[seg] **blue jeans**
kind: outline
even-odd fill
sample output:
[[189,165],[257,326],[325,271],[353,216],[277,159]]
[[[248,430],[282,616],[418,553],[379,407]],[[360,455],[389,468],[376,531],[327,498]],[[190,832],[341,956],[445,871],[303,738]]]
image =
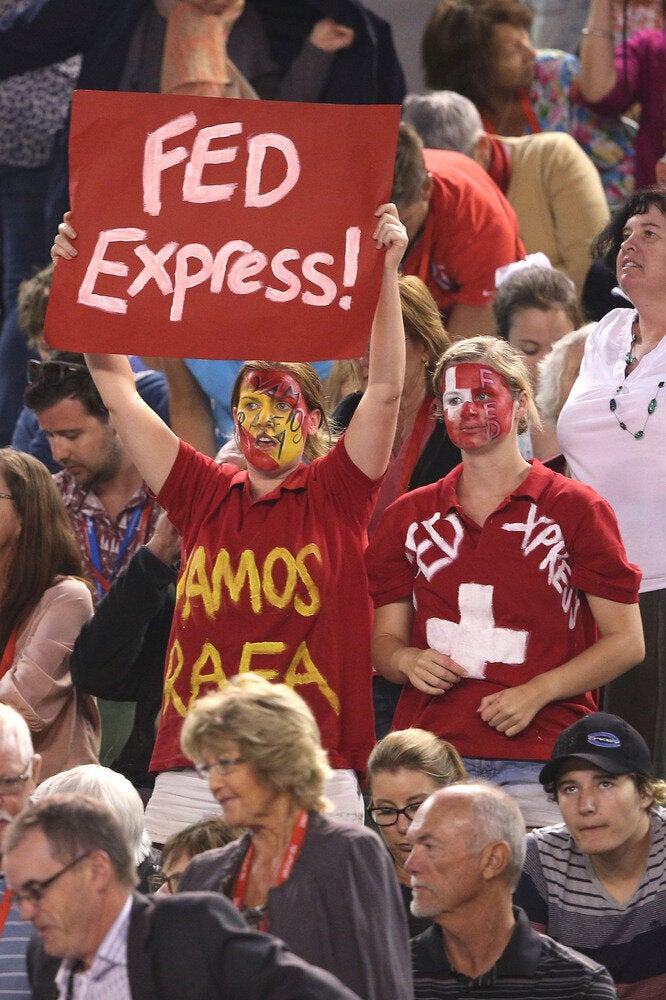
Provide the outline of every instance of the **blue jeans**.
[[485,780],[500,787],[515,799],[521,810],[526,826],[530,828],[544,826],[562,822],[562,818],[557,804],[549,800],[545,791],[538,780],[539,773],[544,765],[544,761],[528,761],[504,759],[490,759],[463,757],[463,762],[472,780]]
[[10,444],[15,424],[22,407],[23,393],[26,385],[25,361],[35,355],[29,350],[26,339],[19,326],[15,308],[18,290],[21,281],[32,276],[49,262],[49,250],[56,232],[52,219],[48,220],[46,208],[50,190],[51,166],[32,169],[1,166],[0,171],[0,238],[2,245],[2,325],[0,329],[0,447]]

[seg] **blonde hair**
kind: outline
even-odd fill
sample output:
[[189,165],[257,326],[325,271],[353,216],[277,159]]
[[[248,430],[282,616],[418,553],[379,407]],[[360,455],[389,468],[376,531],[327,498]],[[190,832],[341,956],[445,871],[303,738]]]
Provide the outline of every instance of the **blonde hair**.
[[213,693],[197,701],[184,720],[181,736],[181,749],[194,762],[202,761],[205,751],[224,752],[232,741],[238,745],[240,758],[254,768],[259,780],[276,792],[289,794],[303,808],[321,813],[330,806],[324,795],[324,784],[331,772],[313,714],[303,699],[285,684],[272,684],[257,674],[247,673],[232,677],[222,691]]
[[371,791],[373,779],[381,772],[394,773],[401,769],[427,774],[441,787],[467,779],[468,775],[458,751],[453,745],[429,732],[415,727],[404,730],[391,732],[378,742],[369,757],[367,766],[368,786]]
[[445,370],[452,366],[465,363],[483,363],[494,370],[502,377],[513,397],[517,400],[523,392],[526,396],[527,408],[525,416],[520,418],[518,425],[518,434],[522,433],[532,426],[540,429],[541,423],[534,400],[527,368],[519,353],[505,341],[493,336],[480,336],[459,341],[452,345],[440,359],[435,370],[432,381],[433,393],[437,398],[441,398],[441,384]]

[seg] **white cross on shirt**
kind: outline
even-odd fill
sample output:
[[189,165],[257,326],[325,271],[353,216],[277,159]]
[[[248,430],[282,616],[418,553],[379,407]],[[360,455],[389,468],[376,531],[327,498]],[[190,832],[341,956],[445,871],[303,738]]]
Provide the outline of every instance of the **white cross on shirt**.
[[479,679],[485,677],[485,671],[488,663],[520,664],[524,662],[529,632],[496,626],[492,609],[493,587],[472,583],[460,585],[458,598],[461,622],[457,623],[444,619],[429,618],[426,624],[426,638],[430,648],[447,655],[456,663],[465,669],[470,677]]

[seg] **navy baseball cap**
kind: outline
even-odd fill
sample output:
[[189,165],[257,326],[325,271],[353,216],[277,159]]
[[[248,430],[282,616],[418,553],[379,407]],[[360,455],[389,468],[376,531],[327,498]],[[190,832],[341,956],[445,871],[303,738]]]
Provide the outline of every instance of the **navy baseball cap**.
[[597,712],[586,715],[563,731],[555,743],[550,760],[542,769],[538,778],[542,785],[548,785],[556,780],[561,765],[572,758],[577,758],[594,765],[610,774],[637,773],[652,777],[652,764],[649,749],[643,737],[623,719],[607,713]]

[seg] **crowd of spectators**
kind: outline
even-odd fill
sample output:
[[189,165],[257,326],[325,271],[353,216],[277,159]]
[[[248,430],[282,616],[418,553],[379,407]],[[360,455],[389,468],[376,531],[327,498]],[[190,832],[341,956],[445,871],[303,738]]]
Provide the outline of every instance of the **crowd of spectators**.
[[[423,87],[409,94],[390,21],[354,0],[0,0],[0,771],[0,993],[32,998],[235,997],[403,1000],[473,996],[659,1000],[666,988],[666,511],[666,296],[666,35],[657,0],[438,0],[414,30],[421,39]],[[74,88],[258,101],[401,105],[392,189],[375,213],[372,240],[383,274],[364,356],[331,362],[140,357],[59,350],[43,335],[53,273],[75,257],[80,220],[67,204],[69,107]]]

